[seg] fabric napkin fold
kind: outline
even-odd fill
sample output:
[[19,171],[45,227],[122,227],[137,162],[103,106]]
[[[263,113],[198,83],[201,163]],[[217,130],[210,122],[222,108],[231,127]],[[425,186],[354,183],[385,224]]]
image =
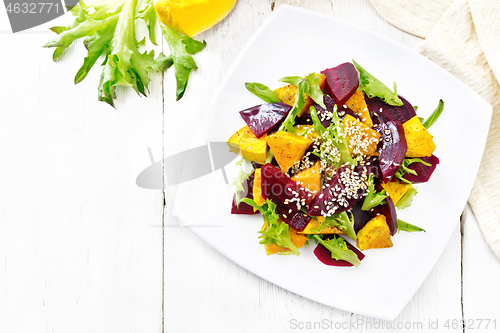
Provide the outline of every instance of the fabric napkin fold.
[[417,51],[443,67],[468,85],[493,106],[492,120],[484,153],[477,177],[469,198],[470,204],[485,238],[496,255],[500,258],[500,83],[500,1],[496,0],[388,0],[369,0],[381,16],[397,28],[426,39],[417,46]]

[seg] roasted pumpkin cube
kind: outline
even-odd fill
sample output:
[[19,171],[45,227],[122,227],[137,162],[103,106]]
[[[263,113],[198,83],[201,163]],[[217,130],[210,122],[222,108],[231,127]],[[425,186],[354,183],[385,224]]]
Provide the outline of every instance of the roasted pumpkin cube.
[[[260,206],[262,206],[267,201],[263,198],[262,194],[261,181],[261,169],[257,168],[254,173],[253,190],[252,188],[253,194],[253,200]],[[255,212],[255,207],[254,210]]]
[[[278,88],[274,90],[277,94],[278,99],[279,99],[284,103],[293,106],[295,102],[296,96],[298,90],[297,86],[291,84],[288,85],[283,87]],[[304,97],[305,103],[302,109],[298,114],[299,117],[309,110],[310,106],[314,105],[314,100],[304,93]],[[325,75],[321,75],[319,83],[321,89],[323,89],[325,83],[326,77]],[[318,75],[320,74],[316,74],[316,76]]]
[[[290,226],[289,227],[289,232],[292,243],[298,248],[302,247],[307,241],[308,240],[307,236],[298,233],[298,231],[294,228]],[[291,250],[287,248],[284,248],[276,244],[264,244],[267,255],[271,255],[277,253],[284,253],[291,252]],[[264,222],[264,224],[261,230],[265,230],[268,226],[267,222]],[[280,223],[284,221],[280,220],[279,220]]]
[[321,178],[322,176],[320,170],[319,162],[317,162],[311,167],[303,170],[294,175],[291,179],[296,182],[300,182],[300,186],[308,189],[314,194],[318,193],[321,188]]
[[357,234],[357,247],[362,251],[367,249],[376,248],[388,248],[393,246],[391,238],[390,230],[387,224],[385,215],[378,215],[369,221]]
[[339,228],[334,226],[325,228],[319,231],[315,232],[311,232],[311,230],[318,228],[325,219],[324,217],[320,216],[316,218],[312,218],[306,227],[303,231],[298,233],[305,234],[344,234],[344,232],[340,229]]
[[307,148],[312,144],[312,140],[295,134],[284,131],[280,131],[266,137],[266,141],[272,151],[277,162],[284,173],[297,161],[302,159]]
[[430,157],[436,148],[436,146],[433,140],[433,137],[427,130],[420,121],[416,115],[403,124],[406,139],[408,148],[405,157]]
[[394,205],[398,204],[397,203],[412,186],[412,184],[405,183],[397,181],[391,181],[387,183],[381,183],[381,185],[385,190],[392,200]]
[[265,164],[266,159],[267,155],[267,150],[266,135],[264,134],[261,138],[257,138],[247,125],[239,130],[229,139],[227,143],[231,151],[241,155],[245,158],[251,161],[254,161],[260,164]]
[[344,131],[350,154],[357,156],[361,155],[368,156],[374,156],[378,155],[377,151],[377,147],[380,137],[379,133],[350,115],[346,115],[342,121]]
[[346,103],[346,106],[357,114],[361,119],[363,123],[370,127],[373,127],[373,123],[364,97],[363,92],[358,90],[352,95]]

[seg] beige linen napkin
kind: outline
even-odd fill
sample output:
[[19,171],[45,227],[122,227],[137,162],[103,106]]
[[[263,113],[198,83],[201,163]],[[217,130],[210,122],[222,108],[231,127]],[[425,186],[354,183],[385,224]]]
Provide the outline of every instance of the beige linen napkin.
[[382,17],[400,29],[426,39],[416,47],[419,52],[449,71],[473,89],[493,106],[493,115],[488,138],[480,168],[473,189],[468,199],[485,238],[496,255],[500,258],[500,84],[500,0],[370,0]]

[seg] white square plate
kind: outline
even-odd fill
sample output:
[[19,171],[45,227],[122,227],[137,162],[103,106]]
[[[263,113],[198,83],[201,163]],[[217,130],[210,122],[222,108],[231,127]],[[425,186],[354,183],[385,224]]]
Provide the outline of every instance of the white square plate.
[[[314,243],[308,248],[301,248],[301,256],[266,256],[263,245],[259,245],[258,234],[263,222],[260,215],[248,216],[230,215],[230,207],[234,190],[225,183],[221,171],[178,185],[174,208],[174,216],[201,238],[230,259],[257,275],[292,292],[335,308],[392,321],[405,306],[425,279],[445,247],[469,196],[482,156],[492,112],[491,106],[468,87],[448,72],[414,51],[385,38],[325,15],[289,6],[280,6],[258,30],[235,60],[212,101],[202,128],[197,133],[197,145],[212,141],[224,141],[245,124],[237,112],[263,102],[245,89],[244,82],[260,82],[272,88],[280,86],[278,79],[285,76],[303,75],[339,65],[353,59],[390,88],[395,80],[398,85],[398,92],[415,106],[419,106],[418,115],[425,118],[434,110],[441,98],[445,101],[445,111],[430,130],[437,146],[435,154],[441,161],[429,182],[418,186],[418,193],[411,207],[398,212],[398,218],[426,229],[426,233],[399,233],[393,237],[394,246],[389,249],[365,250],[366,256],[359,268],[331,267],[323,264],[313,255]],[[234,167],[226,166],[228,174],[234,173]]]

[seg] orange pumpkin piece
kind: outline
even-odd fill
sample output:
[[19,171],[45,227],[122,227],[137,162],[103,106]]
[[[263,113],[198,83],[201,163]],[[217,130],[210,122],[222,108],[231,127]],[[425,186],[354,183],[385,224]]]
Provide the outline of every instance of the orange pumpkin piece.
[[380,137],[379,133],[350,115],[346,115],[341,123],[342,123],[350,154],[357,156],[361,155],[370,156],[378,156],[377,147]]
[[311,167],[301,171],[292,177],[291,180],[301,183],[299,185],[308,189],[313,193],[313,196],[320,191],[321,187],[321,174],[320,169],[319,162],[317,162]]
[[266,137],[266,141],[272,151],[277,162],[285,174],[291,166],[297,161],[302,159],[307,148],[312,144],[312,140],[286,131],[280,131]]
[[357,114],[361,119],[363,123],[370,127],[373,127],[373,123],[364,97],[363,92],[358,90],[352,95],[346,103],[346,106]]
[[357,234],[357,247],[362,251],[367,249],[378,248],[388,248],[394,246],[391,239],[390,230],[387,224],[385,215],[379,215],[369,221]]

